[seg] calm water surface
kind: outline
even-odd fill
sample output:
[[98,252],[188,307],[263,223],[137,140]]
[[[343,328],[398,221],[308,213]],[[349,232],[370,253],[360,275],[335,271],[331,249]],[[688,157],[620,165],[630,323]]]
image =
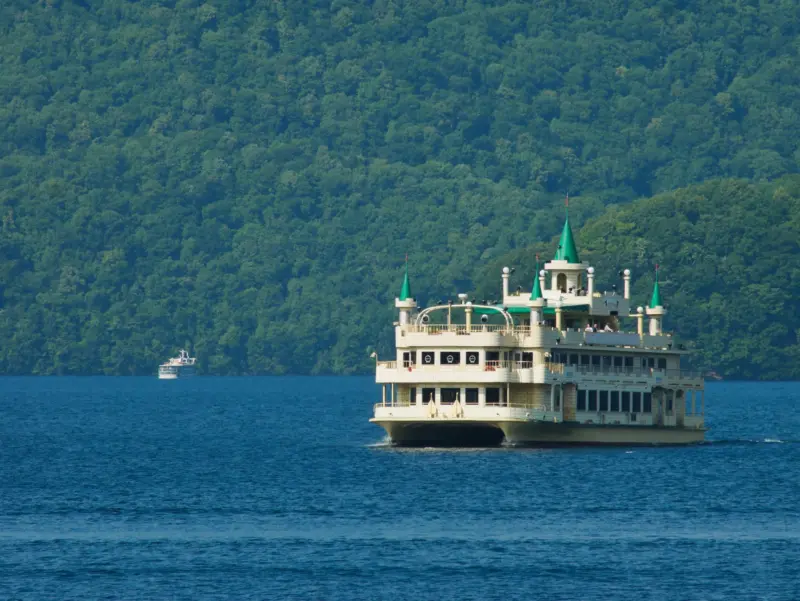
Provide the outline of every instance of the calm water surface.
[[706,398],[710,444],[686,448],[403,450],[386,446],[381,430],[367,421],[378,392],[370,378],[206,378],[170,382],[149,378],[0,378],[0,600],[142,599],[465,600],[553,599],[598,600],[799,600],[800,591],[800,383],[709,383]]

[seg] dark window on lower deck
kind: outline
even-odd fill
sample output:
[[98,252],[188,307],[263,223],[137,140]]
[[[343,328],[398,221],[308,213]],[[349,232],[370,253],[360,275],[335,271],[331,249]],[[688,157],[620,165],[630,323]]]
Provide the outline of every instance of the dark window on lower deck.
[[623,391],[621,394],[621,412],[630,412],[630,397],[631,393],[627,391]]
[[624,366],[627,367],[631,368],[633,367],[634,359],[633,357],[627,356],[629,357],[624,357]]
[[441,399],[440,404],[445,405],[453,404],[460,392],[460,388],[441,388]]
[[500,359],[500,355],[499,351],[487,351],[486,354],[486,360],[487,362],[492,361],[499,361]]
[[610,412],[620,412],[620,391],[610,391]]
[[623,363],[623,357],[619,356],[614,356],[613,361],[614,367],[622,367]]
[[599,393],[599,409],[602,413],[602,411],[608,411],[609,407],[608,402],[608,391],[602,390]]
[[572,365],[578,365],[579,358],[578,354],[570,354],[569,357],[569,364]]
[[667,365],[667,363],[666,358],[659,358],[657,362],[657,365],[658,369],[666,369]]
[[632,412],[637,413],[641,412],[641,392],[635,392],[631,394],[633,395],[632,404]]
[[580,363],[582,366],[586,366],[590,365],[591,361],[591,356],[589,355],[583,354],[580,359]]
[[586,411],[586,390],[577,390],[577,411]]
[[422,396],[421,403],[426,405],[431,401],[435,402],[435,388],[422,388]]
[[478,400],[478,388],[466,388],[465,391],[465,403],[472,405],[477,405],[479,401]]
[[500,405],[500,388],[486,388],[486,405]]
[[651,413],[652,409],[652,397],[651,393],[647,392],[643,394],[643,413]]
[[591,362],[592,366],[597,366],[598,368],[601,364],[601,356],[599,355],[592,355],[591,358]]
[[440,353],[440,365],[453,365],[460,364],[460,352],[456,351],[445,351]]
[[416,403],[416,388],[414,387],[410,387],[409,390],[409,401],[410,405],[415,405]]
[[588,411],[597,411],[597,390],[589,390],[588,393]]

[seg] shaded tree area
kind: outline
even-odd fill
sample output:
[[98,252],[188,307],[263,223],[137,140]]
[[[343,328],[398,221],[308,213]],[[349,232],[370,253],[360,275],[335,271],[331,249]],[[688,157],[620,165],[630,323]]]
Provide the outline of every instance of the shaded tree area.
[[797,41],[800,8],[792,2],[626,2],[462,2],[246,1],[8,0],[0,11],[0,373],[153,373],[156,364],[182,346],[193,349],[204,373],[348,373],[369,369],[368,350],[391,345],[392,296],[397,292],[403,255],[409,252],[415,291],[430,291],[431,298],[474,288],[472,279],[485,265],[559,231],[563,193],[571,193],[577,224],[599,215],[609,206],[719,176],[766,180],[797,171],[800,134]]
[[[596,267],[599,289],[622,291],[621,270],[632,269],[632,306],[646,306],[652,290],[655,264],[659,264],[661,297],[666,309],[665,330],[674,332],[692,353],[686,364],[706,371],[713,370],[732,379],[800,379],[800,302],[794,292],[800,284],[800,176],[788,176],[768,184],[753,184],[743,180],[716,180],[627,204],[614,206],[575,233],[582,260]],[[516,265],[514,285],[530,290],[536,252],[549,261],[554,251],[555,241],[526,249],[518,249],[496,260],[477,277],[479,291],[497,295],[502,265]],[[628,319],[628,330],[635,331],[635,319]]]

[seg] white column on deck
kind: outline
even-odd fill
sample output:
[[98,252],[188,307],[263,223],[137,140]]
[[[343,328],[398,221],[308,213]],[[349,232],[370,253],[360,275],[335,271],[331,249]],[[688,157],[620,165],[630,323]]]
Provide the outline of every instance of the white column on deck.
[[562,329],[562,310],[560,306],[556,306],[555,309],[555,326],[557,330],[561,331]]
[[509,285],[510,269],[507,267],[503,267],[502,274],[503,303],[504,302],[509,293]]
[[481,407],[485,407],[486,403],[486,388],[484,387],[480,387],[478,393],[478,405]]
[[623,272],[623,282],[624,280],[623,295],[624,299],[629,300],[630,298],[630,291],[631,273],[629,269],[625,269]]
[[465,309],[465,315],[466,329],[468,333],[471,331],[472,319],[472,313],[473,311],[471,302],[467,302]]
[[555,387],[557,387],[553,384],[552,386],[551,384],[550,397],[550,412],[554,411]]
[[391,385],[390,383],[391,391],[391,405],[394,406],[395,406],[395,385],[393,382]]
[[594,293],[594,267],[587,267],[587,295],[591,298]]
[[384,384],[381,385],[382,391],[382,405],[385,406],[386,406],[386,385]]

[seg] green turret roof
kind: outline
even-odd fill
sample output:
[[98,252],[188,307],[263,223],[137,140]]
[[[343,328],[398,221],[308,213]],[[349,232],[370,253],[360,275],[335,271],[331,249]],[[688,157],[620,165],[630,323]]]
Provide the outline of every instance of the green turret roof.
[[569,222],[568,216],[567,215],[559,242],[557,251],[554,257],[554,260],[565,260],[571,263],[580,263],[579,257]]
[[534,281],[531,294],[530,296],[530,300],[538,300],[544,297],[543,296],[539,276],[539,262],[537,259],[536,266],[536,270],[534,276]]
[[655,280],[650,302],[649,307],[650,309],[662,306],[660,295],[658,275],[658,266],[656,268]]
[[402,285],[399,297],[399,301],[404,301],[408,300],[412,298],[411,293],[409,281],[408,270],[408,263],[406,262],[404,279]]

